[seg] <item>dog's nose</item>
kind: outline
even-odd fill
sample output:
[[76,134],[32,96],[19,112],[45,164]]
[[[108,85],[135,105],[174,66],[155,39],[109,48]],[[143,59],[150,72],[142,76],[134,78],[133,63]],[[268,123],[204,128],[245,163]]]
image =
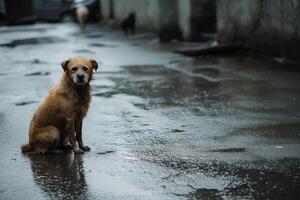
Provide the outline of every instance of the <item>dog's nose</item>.
[[78,80],[83,80],[84,76],[83,74],[78,74],[77,76]]

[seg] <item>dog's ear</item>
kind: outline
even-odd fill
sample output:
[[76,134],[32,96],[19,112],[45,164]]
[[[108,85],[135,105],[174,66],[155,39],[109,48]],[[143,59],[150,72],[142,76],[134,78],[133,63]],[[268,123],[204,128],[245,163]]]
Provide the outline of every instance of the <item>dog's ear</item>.
[[98,63],[94,60],[92,58],[90,61],[94,70],[97,71],[98,67]]
[[68,70],[67,69],[68,64],[70,61],[71,60],[66,60],[62,62],[61,65],[64,71]]

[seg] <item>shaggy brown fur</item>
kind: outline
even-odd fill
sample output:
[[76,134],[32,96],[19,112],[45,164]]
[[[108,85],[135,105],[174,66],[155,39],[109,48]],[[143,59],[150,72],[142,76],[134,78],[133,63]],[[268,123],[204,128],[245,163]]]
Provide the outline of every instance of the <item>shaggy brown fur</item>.
[[91,59],[80,57],[76,57],[65,61],[61,64],[64,71],[60,83],[53,88],[34,114],[30,124],[29,135],[29,143],[22,146],[21,148],[23,152],[46,153],[64,146],[68,139],[75,153],[83,153],[83,151],[87,151],[91,149],[84,145],[82,139],[82,121],[88,110],[91,99],[91,91],[90,82],[93,76],[93,70],[97,70],[98,67],[97,62]]

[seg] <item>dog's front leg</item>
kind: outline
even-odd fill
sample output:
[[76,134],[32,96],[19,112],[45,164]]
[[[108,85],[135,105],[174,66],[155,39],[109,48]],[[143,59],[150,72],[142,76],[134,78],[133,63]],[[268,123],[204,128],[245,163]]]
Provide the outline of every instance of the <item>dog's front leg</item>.
[[90,147],[86,146],[83,144],[82,135],[82,118],[77,118],[75,122],[75,123],[76,139],[79,145],[79,148],[83,150],[84,151],[90,151]]
[[72,146],[75,153],[83,153],[83,150],[80,149],[78,145],[76,140],[75,129],[75,120],[70,118],[70,119],[66,120],[68,121],[66,128],[67,134],[68,134],[71,145]]

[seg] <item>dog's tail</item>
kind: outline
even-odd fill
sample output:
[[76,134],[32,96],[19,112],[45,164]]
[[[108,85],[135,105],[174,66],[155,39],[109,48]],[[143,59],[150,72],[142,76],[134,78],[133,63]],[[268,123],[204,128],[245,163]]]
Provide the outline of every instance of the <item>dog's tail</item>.
[[32,150],[31,146],[29,145],[31,144],[25,144],[21,146],[21,149],[22,153],[31,152]]

